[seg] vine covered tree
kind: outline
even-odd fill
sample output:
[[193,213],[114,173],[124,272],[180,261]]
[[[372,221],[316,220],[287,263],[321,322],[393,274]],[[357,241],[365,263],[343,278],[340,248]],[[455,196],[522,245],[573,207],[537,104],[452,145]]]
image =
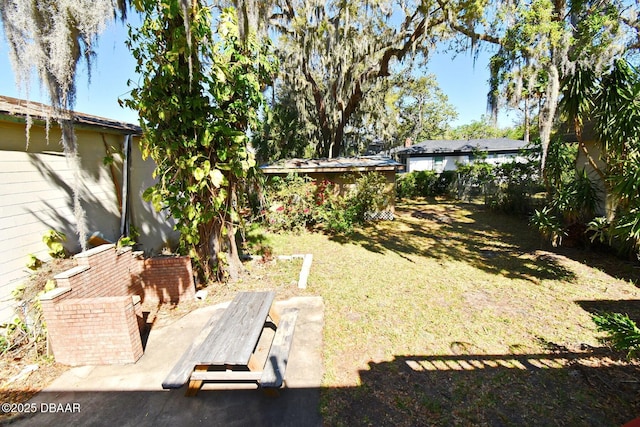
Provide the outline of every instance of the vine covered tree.
[[261,89],[273,71],[273,63],[268,53],[269,43],[258,45],[252,31],[240,38],[235,13],[228,9],[220,15],[215,40],[210,10],[197,0],[186,5],[178,1],[161,2],[143,0],[135,3],[144,17],[141,28],[130,31],[130,46],[137,61],[137,71],[142,77],[141,85],[133,89],[126,104],[138,111],[144,132],[141,143],[144,155],[149,156],[156,162],[157,183],[144,193],[145,198],[153,202],[157,209],[166,209],[176,221],[176,228],[181,232],[180,249],[194,258],[205,278],[224,280],[236,278],[241,268],[235,237],[239,220],[239,188],[254,171],[255,161],[248,147],[247,129],[256,127],[258,109],[263,99]]

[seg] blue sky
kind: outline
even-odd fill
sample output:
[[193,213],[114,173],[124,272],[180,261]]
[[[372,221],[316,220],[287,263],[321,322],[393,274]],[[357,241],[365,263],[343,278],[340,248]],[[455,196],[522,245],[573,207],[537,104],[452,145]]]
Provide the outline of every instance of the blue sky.
[[[124,97],[130,90],[126,83],[129,79],[137,81],[134,59],[124,43],[127,38],[127,28],[119,21],[114,23],[101,35],[92,69],[91,84],[87,82],[86,64],[82,64],[78,81],[76,107],[77,111],[131,123],[137,123],[137,116],[134,111],[121,108],[118,104],[118,97]],[[488,66],[488,54],[481,52],[475,62],[470,54],[460,54],[454,58],[448,53],[438,53],[430,61],[428,71],[436,75],[440,87],[460,114],[452,126],[469,123],[474,120],[479,120],[486,111],[486,96],[488,89],[487,82],[489,77]],[[15,97],[24,97],[25,93],[19,93],[16,87],[14,75],[10,64],[6,42],[3,35],[0,40],[0,94]],[[44,99],[41,95],[37,81],[33,81],[30,96],[32,100],[39,101]],[[499,118],[499,125],[503,127],[512,125],[512,119],[503,114]]]

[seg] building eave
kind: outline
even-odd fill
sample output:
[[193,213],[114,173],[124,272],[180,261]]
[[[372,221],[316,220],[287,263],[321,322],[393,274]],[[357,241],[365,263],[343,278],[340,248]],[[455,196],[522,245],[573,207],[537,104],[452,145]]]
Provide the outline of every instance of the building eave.
[[307,168],[265,167],[261,168],[264,174],[277,174],[300,173],[335,173],[358,172],[383,171],[395,171],[399,166],[369,166],[367,167],[363,166],[361,167],[327,167]]
[[[417,151],[412,152],[399,152],[396,154],[400,157],[423,157],[454,156],[471,155],[475,153],[472,151],[449,151],[435,152]],[[511,149],[489,150],[482,150],[481,153],[496,154],[518,154],[522,152],[527,152],[532,150],[530,149],[525,149],[522,148],[518,149]]]
[[[43,104],[5,96],[0,96],[0,121],[11,123],[27,124],[29,120],[32,125],[45,126],[49,123],[56,123],[52,116],[46,116],[53,112],[52,107]],[[73,112],[72,116],[75,129],[80,130],[87,130],[126,135],[141,135],[142,131],[141,127],[137,125],[118,121],[102,117],[81,113]]]
[[266,174],[310,173],[338,173],[359,172],[382,171],[394,171],[403,165],[390,158],[377,156],[364,156],[360,157],[343,157],[328,159],[284,159],[272,164],[261,166],[262,171]]

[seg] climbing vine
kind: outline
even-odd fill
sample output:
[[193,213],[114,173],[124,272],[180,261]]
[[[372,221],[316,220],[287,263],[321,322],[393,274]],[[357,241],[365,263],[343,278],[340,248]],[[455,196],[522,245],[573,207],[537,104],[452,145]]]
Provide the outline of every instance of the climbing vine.
[[137,61],[137,71],[142,77],[142,85],[134,88],[125,103],[138,111],[144,132],[141,144],[143,155],[152,157],[157,166],[154,172],[157,183],[145,191],[143,197],[159,209],[165,209],[176,222],[176,228],[181,234],[180,251],[192,256],[205,279],[227,280],[236,278],[242,268],[235,239],[236,231],[240,223],[238,190],[255,172],[255,161],[249,146],[247,131],[256,126],[258,110],[263,102],[261,89],[273,71],[274,62],[268,53],[269,45],[265,42],[258,44],[251,33],[244,40],[239,37],[235,13],[229,8],[220,13],[214,37],[210,10],[196,0],[185,8],[183,2],[143,0],[135,3],[145,18],[140,28],[130,30],[129,45]]

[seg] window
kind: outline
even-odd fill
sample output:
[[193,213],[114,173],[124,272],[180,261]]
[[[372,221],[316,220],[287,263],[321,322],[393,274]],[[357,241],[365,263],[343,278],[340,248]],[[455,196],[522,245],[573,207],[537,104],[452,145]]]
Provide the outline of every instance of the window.
[[434,169],[438,171],[442,171],[444,163],[444,156],[435,156],[434,159]]

